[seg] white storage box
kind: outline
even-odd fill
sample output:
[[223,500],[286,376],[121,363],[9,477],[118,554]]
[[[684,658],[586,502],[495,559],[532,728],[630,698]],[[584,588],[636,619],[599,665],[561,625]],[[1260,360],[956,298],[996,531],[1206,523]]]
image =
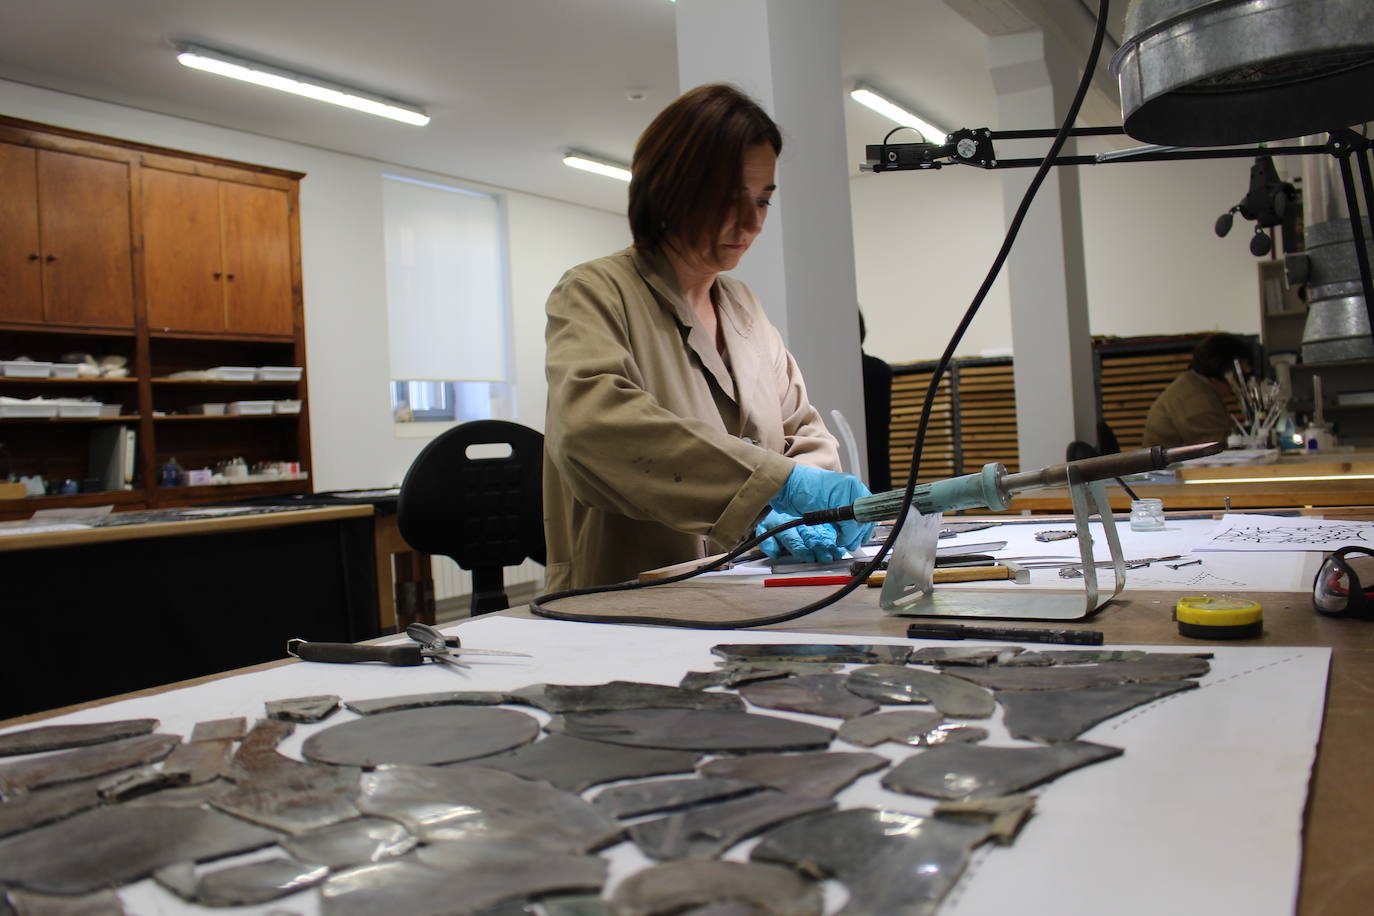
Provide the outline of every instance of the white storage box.
[[78,365],[74,363],[53,363],[51,369],[51,376],[57,378],[77,378],[79,371]]
[[227,406],[227,414],[238,415],[255,415],[272,414],[274,409],[274,402],[269,400],[241,401],[230,402]]
[[188,414],[199,415],[224,415],[226,411],[226,404],[222,402],[216,403],[205,403],[188,405],[185,410]]
[[116,417],[122,415],[123,409],[123,404],[100,404],[99,416],[104,417]]
[[57,405],[54,401],[41,399],[27,400],[8,398],[0,398],[0,417],[22,417],[26,418],[41,417],[55,417],[57,413]]
[[93,402],[76,404],[59,404],[57,408],[57,416],[67,418],[86,418],[99,416],[102,404]]
[[302,401],[298,399],[282,399],[274,402],[274,409],[276,414],[299,414],[301,410]]
[[31,361],[13,360],[0,362],[0,369],[3,369],[3,375],[7,377],[40,378],[51,377],[53,364],[46,361]]
[[254,367],[220,366],[207,370],[212,378],[227,381],[249,381],[254,380],[256,371]]
[[301,377],[303,369],[299,367],[264,366],[256,368],[256,379],[266,381],[298,381]]

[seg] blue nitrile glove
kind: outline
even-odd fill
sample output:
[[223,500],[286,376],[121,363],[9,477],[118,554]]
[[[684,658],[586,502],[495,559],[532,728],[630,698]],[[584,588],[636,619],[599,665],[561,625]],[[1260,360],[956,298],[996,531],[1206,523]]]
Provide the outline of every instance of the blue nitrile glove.
[[[777,559],[786,553],[806,562],[832,563],[842,558],[844,551],[836,542],[836,530],[831,524],[816,526],[798,526],[761,541],[759,547],[770,558]],[[756,527],[756,536],[798,518],[772,509]]]
[[[858,499],[871,494],[864,484],[852,475],[796,464],[783,487],[769,502],[773,509],[787,515],[800,516],[808,512],[851,505]],[[836,541],[839,546],[850,551],[855,551],[866,542],[875,527],[875,523],[860,523],[854,520],[837,523],[838,533]]]

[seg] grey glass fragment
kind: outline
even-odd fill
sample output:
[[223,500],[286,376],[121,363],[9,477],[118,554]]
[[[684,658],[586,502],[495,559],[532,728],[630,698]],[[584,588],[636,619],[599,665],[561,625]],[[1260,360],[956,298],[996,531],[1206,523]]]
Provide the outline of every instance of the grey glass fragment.
[[1197,688],[1196,681],[1165,681],[1156,683],[1130,684],[1062,690],[1002,691],[997,692],[997,699],[1005,711],[1004,721],[1011,737],[1050,742],[1058,742],[1074,739],[1098,723],[1136,707],[1179,692]]
[[115,774],[104,779],[97,788],[98,795],[105,803],[116,803],[147,795],[164,789],[187,785],[189,781],[186,774],[166,771],[153,766],[146,766]]
[[97,786],[106,778],[102,776],[22,794],[0,805],[0,838],[60,820],[101,804]]
[[[848,675],[847,688],[857,694],[885,703],[930,703],[944,716],[956,718],[987,718],[994,712],[995,705],[992,693],[949,674],[931,672],[920,669],[886,665],[876,665],[857,669]],[[984,669],[967,669],[977,671]]]
[[330,871],[326,866],[296,861],[290,858],[281,856],[203,872],[199,875],[195,888],[196,903],[211,907],[242,906],[265,903],[306,889],[322,882]]
[[160,868],[153,872],[152,877],[157,884],[185,901],[194,902],[197,877],[194,861],[181,861]]
[[591,786],[622,779],[688,772],[693,770],[700,754],[694,752],[628,747],[556,734],[507,752],[471,760],[474,765],[502,770],[527,779],[542,780],[566,791],[580,792]]
[[577,796],[541,782],[529,781],[501,771],[468,764],[451,767],[386,766],[364,774],[358,807],[366,813],[399,821],[421,841],[470,842],[477,845],[510,843],[538,851],[584,853],[602,848],[620,839],[621,827]]
[[630,875],[618,885],[611,899],[615,916],[659,916],[689,912],[696,913],[706,906],[726,905],[747,907],[742,912],[767,916],[819,916],[823,911],[823,898],[820,886],[789,868],[763,864],[719,861],[683,860],[656,865]]
[[1016,793],[1052,780],[1067,772],[1120,755],[1122,749],[1086,742],[1071,742],[1046,747],[1024,748],[993,747],[965,744],[945,744],[932,747],[910,757],[884,775],[882,785],[890,790],[940,799],[982,798]]
[[912,651],[909,646],[898,645],[848,644],[779,644],[722,644],[711,648],[712,653],[727,660],[753,663],[763,661],[800,662],[804,661],[817,662],[880,664],[904,664]]
[[[19,890],[10,891],[10,901],[13,911],[0,906],[0,914],[12,912],[16,916],[125,916],[126,912],[119,897],[111,890],[75,897],[41,894]],[[0,889],[0,900],[3,900],[3,889]]]
[[179,861],[212,859],[273,844],[279,834],[208,809],[146,805],[120,805],[95,809],[0,841],[0,881],[45,893],[84,894],[137,881],[162,867]]
[[524,713],[507,709],[442,706],[366,716],[318,731],[307,738],[302,747],[303,757],[328,764],[374,767],[385,763],[423,765],[443,764],[490,755],[532,741],[539,733],[538,721]]
[[699,770],[706,776],[752,782],[796,796],[818,798],[830,798],[861,776],[889,766],[888,758],[869,752],[824,752],[793,754],[753,754],[742,757],[716,758],[702,765]]
[[571,712],[604,711],[642,708],[743,709],[743,702],[732,694],[637,682],[614,681],[603,684],[582,686],[578,685],[533,684],[510,693],[510,702],[539,708],[552,714]]
[[247,725],[245,716],[197,722],[194,727],[188,742],[238,740],[243,738],[247,732]]
[[754,682],[741,686],[738,691],[747,701],[756,706],[847,719],[867,714],[877,709],[879,705],[846,689],[847,676],[843,674],[817,674]]
[[321,912],[327,916],[430,916],[441,913],[456,916],[472,916],[511,899],[530,898],[558,892],[598,892],[604,882],[606,861],[595,857],[554,854],[511,846],[486,847],[464,844],[456,856],[441,843],[423,847],[402,859],[362,866],[332,875],[323,886]]
[[630,826],[629,838],[649,857],[661,861],[689,858],[714,858],[739,842],[783,821],[834,807],[834,802],[827,798],[790,796],[770,789],[745,797],[698,809],[675,814]]
[[1157,656],[1137,661],[1108,662],[1090,665],[1058,665],[1046,667],[999,668],[951,670],[949,675],[997,690],[1063,690],[1192,678],[1206,674],[1211,668],[1206,660],[1184,655],[1170,656]]
[[181,739],[176,735],[148,734],[13,762],[0,765],[0,799],[8,799],[17,794],[39,788],[88,778],[154,762],[165,757]]
[[849,890],[849,901],[839,912],[843,916],[931,916],[965,868],[973,849],[987,837],[987,826],[873,809],[858,808],[819,814],[795,820],[767,832],[751,852],[751,860],[778,863],[834,876]]
[[599,896],[577,895],[559,895],[540,898],[540,903],[546,916],[613,916],[605,901]]
[[1024,652],[1023,647],[1013,646],[988,646],[986,647],[925,647],[914,650],[908,660],[908,664],[931,665],[943,666],[950,665],[963,665],[984,666],[994,663],[1004,664]]
[[1033,796],[1019,794],[989,798],[939,802],[934,809],[938,818],[985,822],[989,825],[990,838],[999,845],[1009,845],[1013,843],[1021,828],[1033,813],[1035,800]]
[[151,733],[160,724],[157,719],[142,719],[82,724],[46,725],[0,735],[0,757],[45,752],[87,746]]
[[546,727],[549,731],[614,744],[711,752],[734,752],[819,749],[828,746],[834,734],[833,730],[789,719],[725,710],[638,709],[612,712],[577,713],[555,716]]
[[265,705],[266,714],[268,718],[301,723],[310,723],[320,721],[331,715],[339,708],[340,697],[335,695],[316,695],[286,699],[267,701]]
[[210,781],[227,773],[233,753],[233,740],[227,738],[193,741],[177,745],[163,763],[163,770],[171,774],[183,774],[186,782],[194,785]]
[[624,818],[685,808],[704,803],[725,800],[759,791],[761,786],[744,780],[710,777],[693,777],[680,779],[648,781],[609,787],[591,800],[594,807],[611,817]]
[[953,743],[974,743],[986,740],[989,736],[988,730],[981,727],[945,723],[921,736],[918,740],[911,743],[917,746],[930,746]]
[[359,770],[353,767],[333,766],[297,761],[275,751],[276,744],[295,727],[291,723],[266,719],[258,721],[242,742],[232,762],[230,774],[236,784],[232,790],[211,802],[214,806],[233,815],[289,833],[301,833],[355,817],[359,812],[354,803],[359,792]]
[[349,701],[344,704],[350,710],[363,716],[411,709],[455,705],[494,706],[509,702],[508,693],[497,691],[446,691],[434,693],[417,694]]
[[722,662],[719,667],[711,671],[691,671],[684,676],[679,686],[689,689],[703,689],[710,686],[734,686],[747,682],[796,675],[831,673],[839,670],[843,666],[838,663],[810,662]]
[[1061,651],[1030,651],[1000,662],[1005,667],[1044,667],[1057,664],[1064,665],[1086,664],[1113,661],[1139,661],[1150,654],[1140,650],[1065,650]]
[[905,744],[918,744],[922,737],[945,722],[941,714],[917,710],[898,710],[896,711],[880,712],[848,720],[841,725],[837,733],[839,738],[852,744],[867,747],[875,746],[888,741]]
[[167,789],[121,803],[127,806],[148,805],[183,806],[196,807],[210,803],[234,790],[234,785],[223,778],[205,783]]
[[365,815],[282,840],[280,846],[300,861],[317,863],[336,869],[389,859],[409,852],[416,844],[416,839],[403,825],[393,820]]

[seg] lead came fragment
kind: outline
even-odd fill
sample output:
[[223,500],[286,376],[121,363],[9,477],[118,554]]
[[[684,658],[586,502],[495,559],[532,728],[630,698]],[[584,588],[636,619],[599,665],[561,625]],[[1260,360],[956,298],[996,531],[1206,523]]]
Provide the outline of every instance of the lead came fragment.
[[536,707],[553,714],[569,712],[603,711],[642,708],[743,709],[744,703],[734,694],[636,682],[615,681],[604,684],[586,685],[534,684],[509,693],[509,702]]
[[238,740],[244,737],[247,731],[246,720],[245,716],[198,722],[194,727],[188,742],[194,743],[204,741]]
[[265,703],[266,714],[268,718],[301,723],[310,723],[320,721],[334,713],[339,707],[340,697],[333,695],[317,695],[269,701]]
[[701,689],[711,686],[734,686],[746,682],[797,675],[832,673],[839,670],[843,665],[836,663],[808,662],[723,662],[713,671],[689,671],[683,678],[679,686],[690,689]]
[[369,715],[418,708],[452,705],[494,706],[509,702],[509,695],[500,691],[447,691],[434,693],[405,695],[345,702],[348,709],[360,715]]
[[151,733],[160,724],[156,718],[141,719],[82,724],[41,726],[0,735],[0,757],[36,753],[87,746]]
[[1159,683],[1133,684],[1064,690],[999,691],[996,698],[1005,710],[1004,722],[1011,737],[1050,742],[1070,741],[1097,724],[1131,709],[1184,690],[1195,689],[1198,685],[1196,681],[1168,681]]
[[988,691],[957,677],[918,669],[887,665],[877,665],[857,669],[849,674],[848,689],[860,695],[885,703],[930,703],[945,716],[956,718],[986,718],[992,715],[995,708],[994,696]]
[[709,761],[701,767],[701,772],[707,776],[746,781],[778,790],[796,796],[829,799],[863,775],[889,766],[888,758],[876,754],[845,752],[821,752],[796,754],[753,754],[742,757],[720,758]]
[[756,706],[847,719],[867,714],[876,710],[879,705],[846,689],[846,674],[818,674],[763,681],[747,684],[738,689],[742,697]]
[[770,830],[752,850],[751,860],[778,863],[834,877],[848,888],[850,899],[842,914],[881,914],[885,916],[931,916],[964,869],[973,849],[988,837],[987,825],[916,816],[893,811],[860,808],[811,815]]
[[634,825],[629,830],[630,838],[648,857],[663,861],[685,858],[714,858],[739,842],[775,824],[806,814],[831,808],[835,804],[829,799],[797,797],[770,790],[708,807],[680,813]]
[[659,916],[663,914],[710,912],[755,914],[762,916],[818,916],[822,913],[823,899],[819,885],[786,868],[770,865],[720,861],[685,860],[665,863],[633,873],[617,886],[611,901],[615,916]]
[[568,792],[580,792],[592,786],[621,779],[677,773],[691,772],[701,755],[693,752],[619,746],[552,733],[543,739],[507,752],[470,761],[474,765],[502,770],[531,780],[542,780]]
[[1012,794],[1052,780],[1065,773],[1122,754],[1122,749],[1086,742],[1071,742],[1047,747],[1023,748],[992,747],[966,744],[944,744],[927,749],[909,758],[883,776],[882,785],[890,790],[941,799],[984,798]]
[[179,736],[167,734],[149,734],[0,765],[0,799],[6,799],[34,789],[93,777],[155,762],[166,756],[180,741]]
[[877,664],[905,664],[912,651],[911,647],[900,645],[865,644],[779,644],[722,644],[711,648],[712,653],[732,662],[815,662]]
[[794,720],[726,710],[682,710],[638,709],[603,713],[578,713],[555,716],[546,727],[549,731],[614,744],[711,752],[736,752],[822,749],[828,746],[834,735],[832,730]]

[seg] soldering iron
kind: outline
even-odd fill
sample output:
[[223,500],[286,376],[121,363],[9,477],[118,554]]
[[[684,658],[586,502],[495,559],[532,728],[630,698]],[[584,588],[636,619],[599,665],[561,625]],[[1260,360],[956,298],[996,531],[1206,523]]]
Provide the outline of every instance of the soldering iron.
[[[976,473],[915,485],[911,505],[925,515],[971,508],[985,508],[997,511],[1008,509],[1012,494],[1031,489],[1107,479],[1162,469],[1173,463],[1219,453],[1223,447],[1220,443],[1211,442],[1168,448],[1156,446],[1120,453],[1092,457],[1049,466],[1035,471],[1009,473],[1001,463],[991,462]],[[806,513],[802,517],[801,524],[814,525],[844,521],[875,522],[897,518],[906,499],[906,487],[860,498],[849,506]]]

